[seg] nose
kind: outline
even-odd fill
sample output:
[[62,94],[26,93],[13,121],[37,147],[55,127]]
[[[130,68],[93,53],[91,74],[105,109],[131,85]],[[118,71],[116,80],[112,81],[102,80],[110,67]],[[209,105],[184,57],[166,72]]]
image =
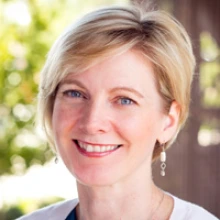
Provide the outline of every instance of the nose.
[[97,134],[105,133],[109,131],[111,127],[111,125],[109,115],[108,107],[100,103],[94,102],[92,103],[88,103],[88,105],[84,107],[81,113],[81,116],[79,120],[79,129],[84,133],[92,135]]

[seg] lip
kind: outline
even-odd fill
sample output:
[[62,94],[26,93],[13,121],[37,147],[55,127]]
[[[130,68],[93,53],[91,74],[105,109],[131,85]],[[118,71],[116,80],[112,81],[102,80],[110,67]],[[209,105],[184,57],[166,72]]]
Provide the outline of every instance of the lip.
[[[85,142],[77,140],[73,140],[79,152],[83,155],[89,157],[103,157],[108,155],[111,154],[119,149],[122,145],[104,144],[97,144]],[[80,141],[80,145],[79,143]],[[92,148],[94,149],[91,149]],[[93,152],[90,152],[91,151]]]

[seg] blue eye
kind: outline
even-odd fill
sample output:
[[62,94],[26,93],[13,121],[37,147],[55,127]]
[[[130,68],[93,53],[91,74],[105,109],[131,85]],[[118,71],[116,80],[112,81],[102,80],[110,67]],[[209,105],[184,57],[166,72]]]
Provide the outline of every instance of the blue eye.
[[134,103],[133,100],[132,100],[128,98],[120,98],[120,100],[119,101],[121,105],[130,105]]
[[78,98],[82,97],[82,95],[79,91],[73,90],[68,90],[62,93],[64,94],[64,95],[69,97]]

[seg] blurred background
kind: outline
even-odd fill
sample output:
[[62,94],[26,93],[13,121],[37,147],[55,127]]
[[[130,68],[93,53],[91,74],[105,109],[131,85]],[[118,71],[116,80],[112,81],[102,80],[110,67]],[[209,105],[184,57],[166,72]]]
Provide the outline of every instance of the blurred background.
[[[60,160],[58,164],[54,164],[54,156],[46,143],[41,131],[35,125],[36,101],[40,71],[44,63],[47,52],[59,33],[79,16],[97,7],[112,4],[123,4],[130,1],[125,0],[5,0],[0,0],[0,220],[11,220],[23,214],[56,201],[76,197],[75,181],[65,168]],[[182,198],[198,204],[202,206],[220,218],[220,75],[220,0],[153,0],[153,4],[157,7],[173,14],[185,27],[192,38],[194,50],[197,58],[197,67],[192,90],[192,100],[189,120],[172,148],[168,151],[167,160],[166,177],[160,177],[159,162],[153,163],[153,173],[154,179],[158,186]]]

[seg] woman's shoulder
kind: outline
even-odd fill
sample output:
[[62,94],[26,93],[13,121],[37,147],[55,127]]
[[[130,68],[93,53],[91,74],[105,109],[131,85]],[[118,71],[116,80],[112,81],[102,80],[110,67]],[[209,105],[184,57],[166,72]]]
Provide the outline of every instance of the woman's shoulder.
[[170,220],[193,220],[197,219],[206,220],[218,220],[216,217],[203,208],[197,205],[181,199],[169,194],[174,200],[174,207]]
[[35,211],[34,212],[27,215],[21,217],[16,220],[56,220],[65,219],[71,211],[71,210],[75,208],[78,203],[78,199],[73,199],[75,200],[69,200],[60,202],[43,208]]

